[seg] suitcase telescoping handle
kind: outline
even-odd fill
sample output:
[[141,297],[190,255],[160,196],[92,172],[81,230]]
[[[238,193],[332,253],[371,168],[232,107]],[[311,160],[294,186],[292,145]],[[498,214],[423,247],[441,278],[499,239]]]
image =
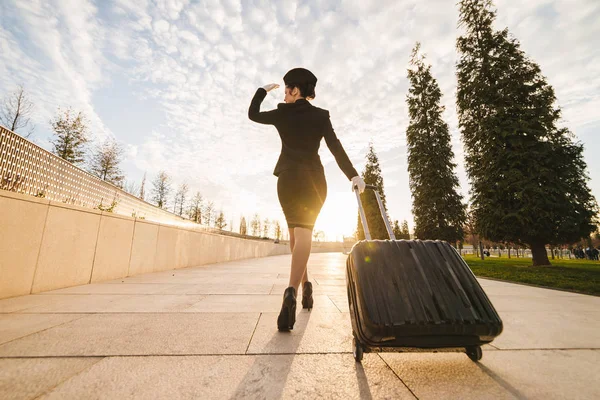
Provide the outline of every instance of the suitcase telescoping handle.
[[[386,227],[388,233],[391,240],[396,240],[395,236],[392,229],[386,213],[377,187],[373,185],[366,185],[366,189],[374,190],[380,211]],[[357,186],[355,184],[354,189],[359,207],[359,211],[366,239],[371,241],[371,237],[362,203],[360,197],[359,191]]]

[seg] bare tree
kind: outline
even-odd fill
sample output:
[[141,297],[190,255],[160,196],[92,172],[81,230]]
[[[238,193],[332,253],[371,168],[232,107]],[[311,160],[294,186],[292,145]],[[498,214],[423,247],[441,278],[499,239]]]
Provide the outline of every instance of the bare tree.
[[94,149],[89,164],[88,171],[93,175],[116,186],[121,187],[123,186],[124,177],[120,168],[119,165],[123,157],[123,147],[112,138],[107,138],[105,142]]
[[34,108],[34,106],[24,89],[23,85],[19,85],[17,89],[12,93],[8,94],[4,99],[3,103],[0,107],[0,123],[12,131],[20,134],[26,138],[30,137],[34,130],[34,126],[30,118]]
[[319,241],[324,238],[325,235],[323,231],[321,230],[317,231],[314,231],[313,233],[313,237],[315,241]]
[[255,236],[256,236],[260,235],[261,227],[261,223],[259,214],[255,214],[251,222],[252,235]]
[[271,223],[269,219],[267,217],[264,221],[263,226],[263,237],[267,237],[269,236],[270,226]]
[[189,218],[193,221],[200,224],[202,223],[202,219],[203,211],[202,213],[203,203],[203,199],[200,193],[201,192],[197,192],[191,201],[189,211]]
[[177,192],[175,196],[174,213],[178,214],[179,216],[183,216],[183,214],[184,206],[189,187],[186,183],[182,183],[179,187]]
[[141,187],[139,193],[139,198],[144,201],[145,201],[145,190],[146,176],[146,172],[145,172],[141,183]]
[[136,197],[139,192],[139,188],[136,182],[132,180],[125,180],[122,188],[124,191]]
[[275,222],[274,229],[274,235],[277,240],[280,240],[282,235],[282,232],[280,223],[278,220]]
[[153,182],[153,196],[152,200],[156,203],[159,208],[167,208],[167,199],[169,194],[171,190],[171,179],[165,171],[160,171],[159,173]]
[[208,226],[210,226],[211,222],[213,219],[214,207],[214,203],[210,200],[205,207],[204,212],[204,223]]
[[51,123],[54,133],[56,137],[52,143],[54,147],[53,153],[71,163],[78,164],[84,161],[85,146],[89,141],[87,123],[82,112],[75,114],[71,108],[63,112],[59,108],[58,114]]
[[225,219],[223,211],[219,211],[219,214],[215,221],[215,227],[222,230],[227,226],[227,223],[225,221]]

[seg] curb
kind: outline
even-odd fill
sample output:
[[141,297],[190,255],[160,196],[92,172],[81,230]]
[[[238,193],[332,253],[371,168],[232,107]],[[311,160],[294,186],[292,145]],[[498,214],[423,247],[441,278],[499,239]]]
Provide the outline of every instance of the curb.
[[600,295],[597,295],[583,292],[569,289],[557,288],[538,285],[534,284],[519,282],[509,281],[496,278],[492,278],[483,276],[475,276],[478,278],[490,280],[507,283],[539,288],[558,291],[566,292],[595,297],[600,297]]

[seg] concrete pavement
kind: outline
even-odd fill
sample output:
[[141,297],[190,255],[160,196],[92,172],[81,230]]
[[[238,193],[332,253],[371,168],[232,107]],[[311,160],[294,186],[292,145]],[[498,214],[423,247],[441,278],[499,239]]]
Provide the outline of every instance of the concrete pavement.
[[479,280],[504,320],[504,333],[490,346],[485,346],[482,362],[474,363],[461,353],[404,353],[366,354],[362,364],[354,363],[344,274],[345,256],[339,253],[312,254],[308,268],[314,285],[315,307],[312,312],[299,311],[295,328],[291,333],[278,333],[276,323],[283,291],[287,285],[290,255],[232,262],[142,275],[101,283],[0,300],[0,399],[114,399],[283,398],[440,399],[525,398],[529,399],[600,398],[600,298],[486,280]]

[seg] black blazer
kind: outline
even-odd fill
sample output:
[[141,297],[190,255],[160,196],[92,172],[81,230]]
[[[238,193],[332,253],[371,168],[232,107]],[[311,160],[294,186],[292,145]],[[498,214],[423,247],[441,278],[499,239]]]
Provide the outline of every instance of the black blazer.
[[277,177],[283,170],[295,168],[301,169],[324,170],[318,152],[321,140],[324,136],[327,145],[334,156],[337,163],[349,180],[358,174],[348,157],[334,131],[330,120],[329,111],[314,106],[304,99],[299,99],[294,103],[279,103],[276,109],[260,113],[260,105],[268,93],[265,89],[259,87],[252,100],[247,114],[251,120],[258,123],[274,125],[278,131],[282,142],[282,148],[280,156],[273,173]]

